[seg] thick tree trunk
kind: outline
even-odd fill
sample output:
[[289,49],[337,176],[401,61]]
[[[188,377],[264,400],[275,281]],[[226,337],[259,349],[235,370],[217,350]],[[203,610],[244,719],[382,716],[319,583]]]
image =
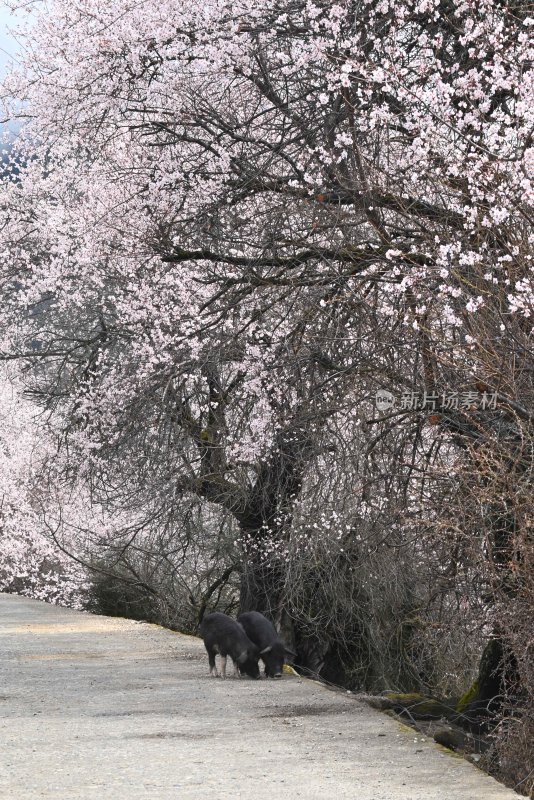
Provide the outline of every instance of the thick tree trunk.
[[282,590],[284,582],[283,568],[279,564],[265,563],[263,559],[252,556],[245,561],[241,582],[240,595],[240,608],[241,612],[254,610],[259,611],[274,622],[278,619],[281,613],[282,597]]
[[283,556],[273,545],[283,545],[288,539],[292,522],[292,507],[301,490],[303,476],[312,443],[304,426],[295,426],[287,429],[281,433],[271,456],[263,464],[255,484],[247,499],[246,508],[238,517],[245,547],[240,596],[240,608],[241,612],[253,610],[261,612],[275,623],[279,623],[284,609],[283,591],[285,582],[285,566]]
[[479,728],[492,718],[500,710],[505,695],[509,696],[510,690],[518,686],[519,677],[515,658],[501,637],[496,637],[488,642],[481,656],[477,678],[468,691],[460,700],[457,706],[457,710],[462,716],[462,724],[468,728]]

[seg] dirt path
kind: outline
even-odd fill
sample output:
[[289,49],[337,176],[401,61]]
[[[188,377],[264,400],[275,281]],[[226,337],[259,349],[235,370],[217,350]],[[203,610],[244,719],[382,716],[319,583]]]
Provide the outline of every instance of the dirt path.
[[456,756],[452,756],[390,719],[347,696],[331,692],[310,681],[286,676],[279,682],[210,678],[202,641],[145,624],[75,612],[23,598],[0,594],[0,789],[5,800],[83,800],[98,799],[131,800],[196,800],[228,798],[334,800],[515,800],[519,797]]

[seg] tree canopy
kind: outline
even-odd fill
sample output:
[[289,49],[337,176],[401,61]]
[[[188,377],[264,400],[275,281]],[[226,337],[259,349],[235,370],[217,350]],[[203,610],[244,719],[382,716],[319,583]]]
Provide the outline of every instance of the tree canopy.
[[[316,667],[341,661],[369,665],[370,682],[439,680],[429,661],[443,645],[431,631],[470,608],[469,624],[503,637],[512,604],[531,609],[532,333],[532,180],[534,168],[533,42],[530,5],[502,0],[405,0],[145,2],[56,0],[34,10],[20,68],[6,78],[1,91],[6,117],[25,119],[1,191],[2,357],[22,364],[26,389],[43,409],[59,446],[47,463],[55,485],[83,485],[97,504],[125,524],[109,538],[119,559],[139,545],[129,569],[159,552],[161,566],[177,542],[196,542],[199,564],[219,563],[199,606],[213,602],[222,576],[240,575],[242,609],[255,607],[289,623],[303,660]],[[519,627],[507,644],[515,654],[524,692],[533,693]],[[387,651],[404,672],[378,663]],[[385,392],[386,407],[375,407],[376,392]]]

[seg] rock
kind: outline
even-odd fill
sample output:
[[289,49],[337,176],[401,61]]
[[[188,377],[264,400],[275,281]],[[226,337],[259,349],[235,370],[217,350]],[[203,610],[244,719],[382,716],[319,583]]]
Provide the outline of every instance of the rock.
[[382,697],[386,700],[390,702],[389,708],[398,713],[406,712],[412,719],[453,719],[457,716],[453,706],[445,701],[433,698],[427,697],[418,693],[401,693],[385,692]]
[[448,727],[442,727],[435,730],[433,736],[434,740],[439,744],[453,751],[464,750],[465,748],[471,741],[470,737],[463,733],[462,731]]

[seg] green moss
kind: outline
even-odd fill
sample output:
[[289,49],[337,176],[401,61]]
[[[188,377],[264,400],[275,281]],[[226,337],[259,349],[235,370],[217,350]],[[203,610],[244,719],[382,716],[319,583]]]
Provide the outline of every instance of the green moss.
[[459,713],[464,713],[467,708],[474,699],[478,694],[479,690],[479,683],[476,679],[466,692],[461,696],[456,705],[456,711]]
[[391,708],[398,712],[404,710],[409,711],[412,717],[422,719],[438,719],[443,717],[449,718],[455,715],[454,709],[449,705],[443,701],[427,697],[418,693],[399,693],[387,692],[383,695],[391,704]]
[[383,696],[393,701],[403,704],[403,705],[414,704],[428,699],[423,695],[419,693],[413,692],[406,693],[384,692]]

